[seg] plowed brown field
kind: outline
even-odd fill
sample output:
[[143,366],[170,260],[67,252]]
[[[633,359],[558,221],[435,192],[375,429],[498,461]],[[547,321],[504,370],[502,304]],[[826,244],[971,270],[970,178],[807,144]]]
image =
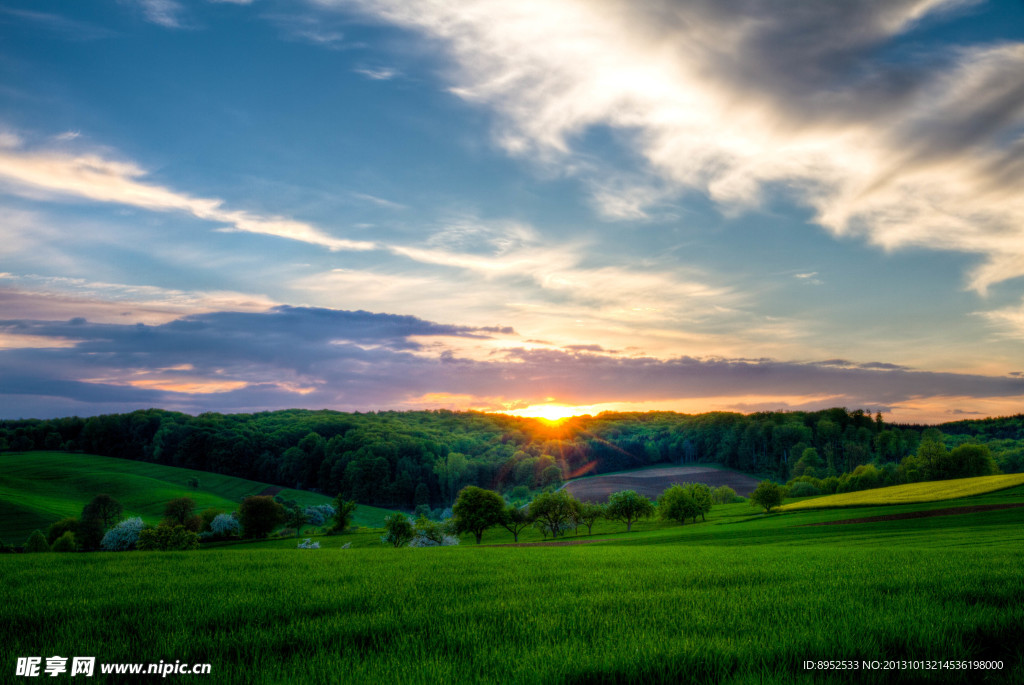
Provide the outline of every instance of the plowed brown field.
[[739,495],[748,496],[757,486],[760,481],[752,476],[727,470],[708,467],[664,467],[631,472],[589,477],[573,481],[564,486],[573,496],[582,501],[595,502],[604,502],[611,493],[623,490],[634,490],[641,494],[653,499],[673,484],[685,482],[703,483],[713,488],[723,485],[729,486]]

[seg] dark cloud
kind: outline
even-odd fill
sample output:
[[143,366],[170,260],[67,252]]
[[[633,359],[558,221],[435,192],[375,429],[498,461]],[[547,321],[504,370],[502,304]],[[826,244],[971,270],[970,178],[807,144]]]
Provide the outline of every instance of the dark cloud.
[[[430,394],[494,398],[540,404],[549,396],[570,404],[735,397],[739,408],[753,396],[781,398],[750,406],[752,410],[845,405],[883,410],[911,399],[951,396],[983,398],[1024,396],[1024,378],[915,371],[882,362],[858,364],[844,360],[804,363],[762,359],[723,359],[619,357],[586,344],[571,350],[511,349],[486,361],[464,359],[447,350],[439,354],[416,346],[409,338],[423,335],[479,337],[482,329],[438,324],[407,316],[280,306],[264,313],[221,312],[187,317],[159,326],[27,321],[0,321],[0,331],[78,342],[69,347],[27,348],[0,350],[0,417],[85,415],[155,406],[186,411],[253,411],[296,406],[356,410],[416,407],[418,398]],[[828,397],[818,404],[785,398]]]

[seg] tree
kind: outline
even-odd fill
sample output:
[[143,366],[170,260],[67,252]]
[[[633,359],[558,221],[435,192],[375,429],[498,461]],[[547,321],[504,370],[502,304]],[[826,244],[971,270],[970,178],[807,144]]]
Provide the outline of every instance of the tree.
[[592,535],[592,527],[597,520],[605,516],[605,507],[599,504],[585,502],[581,502],[577,511],[577,517],[579,522],[585,524],[588,530],[588,535]]
[[243,529],[245,537],[252,538],[265,538],[279,525],[283,522],[285,515],[284,507],[275,501],[269,496],[251,496],[244,499],[238,511],[238,519]]
[[635,521],[652,516],[655,511],[653,503],[646,497],[632,490],[626,490],[610,494],[606,510],[606,517],[610,519],[624,522],[627,526],[627,532],[631,531],[631,526]]
[[475,486],[466,486],[460,491],[452,508],[457,533],[473,532],[477,544],[481,543],[483,531],[501,523],[505,510],[504,501],[498,493]]
[[381,539],[384,544],[391,544],[394,548],[402,547],[413,539],[416,534],[416,530],[412,522],[403,514],[399,512],[395,512],[385,519],[385,533]]
[[573,516],[575,512],[574,499],[568,491],[560,490],[555,492],[541,493],[530,503],[528,511],[530,517],[540,524],[556,538],[568,523],[573,520]]
[[287,527],[294,528],[296,532],[296,538],[300,535],[301,528],[308,522],[308,517],[303,509],[297,506],[286,511],[285,524]]
[[91,518],[96,518],[101,522],[104,530],[110,527],[120,519],[123,509],[122,505],[114,498],[106,494],[100,494],[93,498],[85,507],[82,514],[82,519]]
[[28,538],[25,545],[25,553],[37,553],[50,551],[50,547],[47,543],[45,537],[41,531],[35,530]]
[[713,498],[711,490],[706,484],[700,483],[696,483],[688,485],[688,491],[697,506],[698,512],[702,519],[702,522],[706,520],[706,514],[710,512],[713,504]]
[[164,513],[164,517],[170,526],[180,525],[198,532],[202,526],[202,520],[194,516],[195,502],[191,497],[180,497],[169,501],[165,506]]
[[80,547],[84,550],[98,549],[105,531],[119,519],[123,510],[121,504],[109,495],[103,494],[95,496],[83,509],[76,534],[76,539]]
[[222,538],[233,537],[239,535],[241,527],[237,519],[233,516],[222,513],[216,516],[212,521],[210,525],[210,531],[216,536]]
[[518,535],[533,522],[528,511],[513,504],[509,504],[505,509],[501,520],[500,525],[513,534],[514,542],[518,542]]
[[199,514],[199,518],[201,522],[200,532],[210,531],[213,520],[225,513],[223,510],[211,507],[208,507]]
[[783,493],[781,488],[777,483],[766,480],[761,482],[750,496],[751,504],[763,507],[766,513],[770,513],[771,509],[776,506],[780,505],[783,499]]
[[993,475],[999,472],[991,453],[990,449],[987,445],[973,444],[963,444],[953,449],[948,456],[951,467],[949,477],[960,478]]
[[196,477],[190,477],[187,481],[187,485],[194,489],[198,489],[200,485],[200,480]]
[[340,533],[345,531],[349,526],[357,506],[356,501],[344,500],[340,494],[334,500],[335,513],[333,518],[334,523],[331,529],[331,533]]
[[685,525],[686,518],[695,518],[700,512],[699,507],[687,488],[679,484],[674,484],[659,495],[657,511],[659,518],[678,522]]

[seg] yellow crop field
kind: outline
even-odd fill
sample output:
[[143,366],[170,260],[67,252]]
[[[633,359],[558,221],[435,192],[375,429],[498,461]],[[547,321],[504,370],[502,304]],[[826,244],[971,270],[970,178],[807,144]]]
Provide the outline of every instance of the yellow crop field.
[[982,494],[1024,484],[1024,474],[1007,474],[940,481],[923,482],[838,494],[796,502],[779,507],[778,511],[789,511],[813,509],[914,503],[938,501]]

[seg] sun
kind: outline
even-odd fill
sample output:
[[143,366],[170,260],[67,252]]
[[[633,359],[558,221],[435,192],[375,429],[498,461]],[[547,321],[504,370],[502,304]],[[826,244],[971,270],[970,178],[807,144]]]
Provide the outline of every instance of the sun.
[[558,404],[539,404],[517,410],[506,412],[512,415],[540,419],[552,424],[557,424],[569,418],[587,413],[583,407]]

